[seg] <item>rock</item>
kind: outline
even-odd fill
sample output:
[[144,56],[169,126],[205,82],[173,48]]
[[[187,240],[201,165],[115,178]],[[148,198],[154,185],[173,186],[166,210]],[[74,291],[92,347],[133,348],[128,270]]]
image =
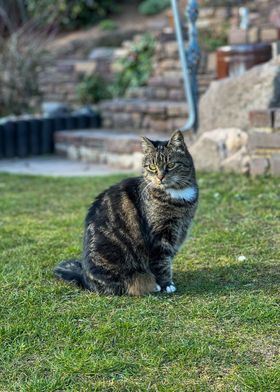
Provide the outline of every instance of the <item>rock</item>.
[[93,110],[91,106],[87,105],[85,106],[83,106],[74,111],[73,114],[78,115],[92,115],[96,113],[97,112]]
[[263,157],[255,157],[251,159],[249,163],[250,169],[250,174],[253,176],[263,175],[267,173],[269,168],[269,161],[267,158]]
[[[203,133],[195,143],[190,147],[190,151],[193,157],[197,169],[209,171],[214,170],[221,170],[223,167],[223,162],[238,152],[247,142],[247,134],[241,130],[236,128],[220,129],[222,128]],[[228,168],[238,165],[236,163],[230,162],[226,162],[225,166]]]
[[227,154],[230,155],[236,152],[246,145],[248,140],[248,135],[244,132],[239,129],[236,129],[232,128],[234,129],[230,129],[222,130],[225,132],[226,136],[225,145],[226,143]]
[[48,117],[64,115],[69,113],[70,111],[68,106],[62,103],[58,102],[43,102],[42,105],[42,109],[43,115]]
[[249,173],[249,162],[250,158],[246,146],[241,147],[238,151],[221,162],[221,167],[223,171],[228,172],[247,174]]
[[267,63],[257,66],[247,71],[243,75],[212,82],[208,90],[202,97],[200,103],[200,122],[199,133],[222,127],[227,127],[228,125],[246,130],[249,128],[249,111],[266,109],[270,107],[280,107],[280,55],[277,58]]
[[91,60],[95,60],[102,61],[106,60],[109,61],[114,57],[114,48],[104,47],[99,47],[101,48],[96,48],[91,51],[88,58]]

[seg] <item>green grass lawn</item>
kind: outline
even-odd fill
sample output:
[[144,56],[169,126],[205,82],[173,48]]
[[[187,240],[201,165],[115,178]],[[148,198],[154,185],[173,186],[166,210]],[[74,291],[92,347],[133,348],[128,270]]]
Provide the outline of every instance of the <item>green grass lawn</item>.
[[[142,298],[98,296],[53,278],[52,269],[61,259],[79,256],[81,250],[84,218],[87,208],[95,195],[121,178],[121,176],[91,178],[61,179],[6,175],[0,176],[0,261],[1,288],[0,317],[1,334],[0,355],[0,391],[177,391],[260,391],[267,392],[280,391],[279,327],[280,239],[280,179],[264,178],[253,180],[245,177],[216,174],[205,174],[198,176],[201,192],[200,204],[190,238],[177,256],[174,265],[174,277],[178,290],[174,295],[153,295]],[[245,261],[237,260],[240,255],[247,256]]]

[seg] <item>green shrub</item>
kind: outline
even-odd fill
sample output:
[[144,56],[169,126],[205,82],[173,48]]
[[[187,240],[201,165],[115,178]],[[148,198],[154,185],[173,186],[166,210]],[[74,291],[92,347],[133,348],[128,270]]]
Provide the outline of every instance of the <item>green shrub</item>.
[[112,95],[116,97],[125,95],[128,88],[133,87],[137,87],[145,84],[149,77],[151,73],[152,69],[152,59],[154,52],[155,44],[154,39],[150,34],[145,35],[139,40],[131,44],[128,55],[118,60],[117,63],[121,70],[116,74],[114,83],[111,88],[112,92]]
[[0,84],[1,88],[0,101],[0,116],[12,114],[18,115],[37,110],[41,100],[41,92],[39,86],[39,77],[49,60],[49,56],[46,50],[44,49],[47,45],[48,39],[38,32],[31,35],[23,29],[11,33],[9,37],[5,39],[0,38]]
[[98,25],[99,28],[104,31],[112,31],[117,29],[118,27],[117,23],[109,19],[103,19]]
[[139,8],[138,8],[140,13],[144,15],[153,15],[158,13],[169,7],[170,7],[170,0],[146,0],[140,3]]
[[43,25],[50,25],[57,24],[66,29],[71,29],[95,23],[96,22],[113,12],[116,12],[118,8],[114,0],[39,0],[27,0],[27,7],[29,14],[39,20]]
[[104,79],[97,75],[92,74],[90,75],[85,75],[77,87],[77,92],[79,99],[82,104],[90,104],[99,102],[101,100],[111,98],[111,94],[109,89],[108,84]]

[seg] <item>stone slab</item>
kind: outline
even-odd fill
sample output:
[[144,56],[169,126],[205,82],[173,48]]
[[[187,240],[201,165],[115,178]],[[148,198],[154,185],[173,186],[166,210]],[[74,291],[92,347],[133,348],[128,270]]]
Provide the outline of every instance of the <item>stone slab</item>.
[[[103,130],[60,131],[55,133],[55,150],[57,154],[70,159],[112,165],[115,167],[130,169],[138,169],[141,165],[142,154],[141,143],[141,136],[136,134],[116,132],[109,129],[101,129]],[[153,140],[166,140],[167,136],[166,135],[150,133],[148,136]],[[147,135],[146,131],[143,135]]]
[[268,42],[277,41],[279,38],[279,29],[275,28],[271,27],[273,28],[263,28],[261,31],[260,37],[262,42]]
[[277,154],[273,155],[270,159],[270,173],[274,176],[280,176],[280,151],[279,154]]
[[269,149],[273,150],[276,149],[280,149],[280,132],[271,133],[255,132],[251,132],[249,133],[248,142],[248,150],[252,152],[258,149]]
[[235,28],[230,30],[228,38],[229,42],[229,44],[242,44],[246,43],[248,39],[248,35],[246,31],[238,28]]
[[274,114],[274,127],[280,129],[280,109],[275,109]]
[[250,125],[253,127],[265,127],[269,128],[273,127],[273,111],[269,109],[265,110],[258,110],[250,111],[249,114]]

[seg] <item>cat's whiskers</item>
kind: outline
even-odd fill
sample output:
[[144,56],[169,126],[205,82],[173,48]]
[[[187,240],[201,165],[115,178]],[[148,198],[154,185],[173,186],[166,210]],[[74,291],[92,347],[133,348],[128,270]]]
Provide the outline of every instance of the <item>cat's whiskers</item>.
[[141,193],[142,196],[145,196],[145,191],[149,189],[152,185],[152,183],[148,183],[143,189]]
[[190,186],[190,188],[193,184],[192,182],[185,179],[181,179],[181,180],[176,178],[174,182],[174,184],[181,188],[184,188]]

